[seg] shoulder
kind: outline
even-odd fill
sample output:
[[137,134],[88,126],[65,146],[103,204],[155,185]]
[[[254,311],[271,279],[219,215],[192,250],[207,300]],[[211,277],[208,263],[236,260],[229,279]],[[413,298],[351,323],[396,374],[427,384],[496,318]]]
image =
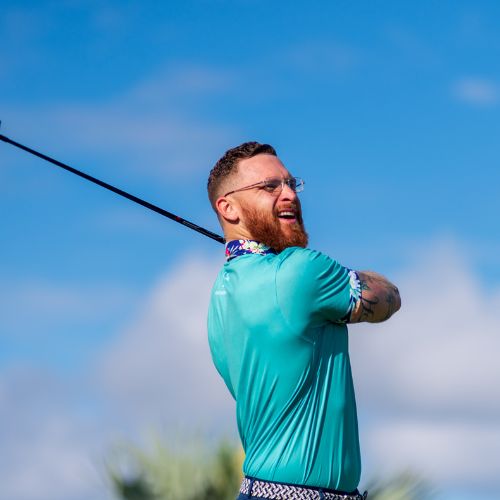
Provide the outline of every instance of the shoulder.
[[291,247],[286,249],[278,255],[279,259],[278,273],[283,274],[291,274],[296,278],[300,278],[302,281],[307,280],[317,281],[329,277],[340,275],[344,275],[348,270],[334,259],[321,252],[307,248]]
[[278,255],[281,267],[295,266],[299,267],[303,267],[309,270],[319,270],[341,265],[336,260],[319,251],[307,248],[295,247],[289,247]]

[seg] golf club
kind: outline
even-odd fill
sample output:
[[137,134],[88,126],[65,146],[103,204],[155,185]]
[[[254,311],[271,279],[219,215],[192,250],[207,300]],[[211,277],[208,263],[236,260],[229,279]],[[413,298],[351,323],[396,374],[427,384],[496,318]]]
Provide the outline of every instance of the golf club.
[[0,133],[0,140],[1,140],[18,148],[42,159],[66,170],[85,179],[128,199],[164,216],[219,242],[225,244],[225,239],[221,236],[180,217],[159,207],[122,190],[74,168],[57,160],[26,146],[19,143]]

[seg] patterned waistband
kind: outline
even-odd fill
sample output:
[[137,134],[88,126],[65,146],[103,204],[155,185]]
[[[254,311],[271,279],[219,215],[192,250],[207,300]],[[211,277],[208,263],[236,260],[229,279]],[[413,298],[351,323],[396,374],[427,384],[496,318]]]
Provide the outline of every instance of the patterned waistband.
[[[273,500],[365,500],[368,492],[352,494],[343,494],[330,492],[315,488],[310,488],[265,481],[245,477],[242,482],[240,492],[244,494]],[[249,491],[251,486],[251,492]]]

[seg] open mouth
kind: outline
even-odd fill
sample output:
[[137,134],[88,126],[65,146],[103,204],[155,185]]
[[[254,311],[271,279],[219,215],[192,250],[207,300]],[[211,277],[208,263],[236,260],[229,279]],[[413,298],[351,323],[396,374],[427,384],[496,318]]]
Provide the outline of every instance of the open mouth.
[[291,223],[296,222],[297,220],[297,216],[295,211],[291,210],[285,210],[278,212],[278,218],[286,222]]

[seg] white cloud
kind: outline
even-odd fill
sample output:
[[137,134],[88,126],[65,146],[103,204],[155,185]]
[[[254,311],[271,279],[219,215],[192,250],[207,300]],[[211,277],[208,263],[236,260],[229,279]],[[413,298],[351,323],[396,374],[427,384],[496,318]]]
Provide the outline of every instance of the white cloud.
[[[377,464],[373,474],[385,468],[392,471],[408,465],[443,483],[467,484],[499,481],[491,472],[500,468],[500,401],[496,396],[500,382],[497,354],[500,350],[500,320],[497,313],[500,308],[500,292],[479,282],[470,269],[470,265],[452,242],[441,242],[424,249],[415,265],[396,280],[402,295],[403,309],[389,322],[378,325],[362,325],[351,327],[351,349],[359,406],[366,428],[361,429],[366,441],[364,448],[368,464]],[[472,463],[485,465],[471,468]]]
[[211,361],[206,332],[206,312],[208,308],[209,291],[217,273],[217,266],[212,262],[197,258],[192,258],[185,261],[158,283],[136,321],[108,347],[102,356],[98,376],[109,396],[109,401],[121,408],[131,418],[141,422],[163,421],[173,424],[217,427],[217,421],[226,424],[233,421],[234,405]]
[[365,445],[370,451],[372,460],[377,464],[376,473],[389,475],[403,466],[418,473],[435,485],[449,487],[468,487],[490,489],[498,486],[498,472],[500,464],[499,454],[500,446],[500,425],[482,425],[481,423],[445,422],[418,420],[414,421],[385,421],[368,434]]
[[484,106],[492,106],[498,103],[500,96],[500,85],[491,80],[482,78],[463,78],[455,82],[452,87],[452,91],[455,98],[461,101],[475,105]]
[[101,499],[109,498],[105,483],[96,471],[93,461],[99,447],[99,440],[103,438],[99,425],[78,412],[78,406],[83,401],[75,402],[73,391],[81,389],[43,370],[28,366],[19,366],[2,372],[0,376],[0,412],[2,419],[0,430],[0,441],[2,445],[0,456],[0,470],[1,496],[12,500],[81,500],[90,498]]

